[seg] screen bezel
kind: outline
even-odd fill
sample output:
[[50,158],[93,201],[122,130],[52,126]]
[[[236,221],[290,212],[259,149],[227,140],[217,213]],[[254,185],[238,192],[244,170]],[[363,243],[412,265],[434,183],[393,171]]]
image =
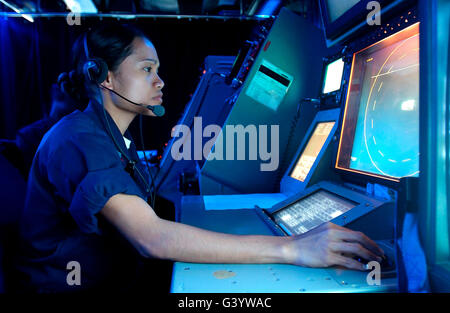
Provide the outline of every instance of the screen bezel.
[[399,30],[393,34],[391,34],[382,39],[375,42],[357,51],[352,54],[352,61],[350,73],[346,95],[344,108],[344,112],[342,115],[340,123],[341,125],[338,148],[336,154],[335,163],[335,167],[336,171],[341,173],[345,173],[345,175],[350,175],[350,180],[359,181],[361,177],[368,178],[374,181],[379,182],[383,182],[395,185],[399,185],[398,184],[402,178],[398,178],[369,172],[342,167],[338,165],[343,134],[343,130],[345,126],[345,121],[347,113],[350,90],[351,90],[350,85],[352,81],[352,76],[354,68],[355,60],[355,56],[359,53],[386,40],[393,37],[399,33],[408,29],[419,28],[419,35],[420,33],[420,22],[416,22],[408,26]]

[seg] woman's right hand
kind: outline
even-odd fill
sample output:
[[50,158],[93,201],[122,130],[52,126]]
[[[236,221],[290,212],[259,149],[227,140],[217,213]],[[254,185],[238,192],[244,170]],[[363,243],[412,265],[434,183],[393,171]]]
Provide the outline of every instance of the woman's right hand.
[[366,270],[365,265],[352,258],[358,256],[370,261],[376,261],[381,262],[381,258],[384,254],[383,250],[378,247],[376,243],[360,232],[353,231],[343,227],[330,223],[324,223],[318,227],[304,234],[290,237],[288,241],[283,247],[286,254],[288,263],[306,267],[327,267],[335,265],[357,270]]

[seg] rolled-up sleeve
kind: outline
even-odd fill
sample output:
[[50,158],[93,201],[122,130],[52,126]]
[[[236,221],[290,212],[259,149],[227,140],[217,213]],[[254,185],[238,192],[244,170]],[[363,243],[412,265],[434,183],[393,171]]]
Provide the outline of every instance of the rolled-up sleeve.
[[116,151],[107,138],[90,134],[77,134],[54,151],[48,166],[49,170],[49,179],[58,195],[65,199],[68,204],[68,211],[80,229],[84,233],[100,233],[98,226],[97,215],[112,196],[121,193],[138,196],[144,199],[147,199],[137,184],[125,170]]

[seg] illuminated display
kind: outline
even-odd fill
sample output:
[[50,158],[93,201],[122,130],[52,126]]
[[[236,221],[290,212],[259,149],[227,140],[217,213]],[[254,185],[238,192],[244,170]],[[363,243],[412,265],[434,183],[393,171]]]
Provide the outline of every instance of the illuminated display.
[[336,167],[338,168],[394,180],[409,176],[418,176],[419,170],[419,22],[381,41],[354,54],[352,68]]
[[300,181],[304,182],[324,144],[326,141],[335,123],[336,122],[322,122],[317,124],[307,144],[290,175],[291,177]]
[[335,91],[340,89],[341,85],[343,71],[344,67],[344,63],[342,59],[343,58],[341,58],[327,65],[322,93],[325,94]]
[[275,222],[289,235],[296,235],[304,233],[316,227],[337,217],[358,205],[355,202],[348,200],[324,190],[318,190],[312,194],[282,209],[277,211],[273,215]]
[[252,98],[256,101],[273,110],[276,111],[286,95],[293,80],[293,76],[282,70],[282,69],[266,60],[263,60],[247,89],[246,95]]

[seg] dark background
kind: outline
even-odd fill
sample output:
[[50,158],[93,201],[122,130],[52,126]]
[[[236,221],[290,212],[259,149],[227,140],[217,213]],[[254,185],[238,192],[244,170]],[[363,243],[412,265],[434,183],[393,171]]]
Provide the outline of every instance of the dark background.
[[[64,17],[36,18],[32,24],[21,17],[0,18],[0,138],[14,139],[18,129],[48,115],[51,101],[50,88],[62,71],[70,71],[71,57],[70,52],[73,41],[89,27],[103,21],[97,17],[83,17],[80,25],[69,26]],[[162,118],[144,117],[144,136],[146,149],[160,149],[170,138],[170,130],[176,124],[198,83],[202,72],[204,59],[209,55],[237,55],[243,43],[261,21],[233,19],[224,20],[204,19],[152,19],[122,20],[113,19],[118,22],[134,24],[145,32],[156,47],[161,64],[159,72],[165,83],[164,91],[164,104],[167,113]],[[133,136],[139,144],[139,118],[136,118],[130,127]]]

